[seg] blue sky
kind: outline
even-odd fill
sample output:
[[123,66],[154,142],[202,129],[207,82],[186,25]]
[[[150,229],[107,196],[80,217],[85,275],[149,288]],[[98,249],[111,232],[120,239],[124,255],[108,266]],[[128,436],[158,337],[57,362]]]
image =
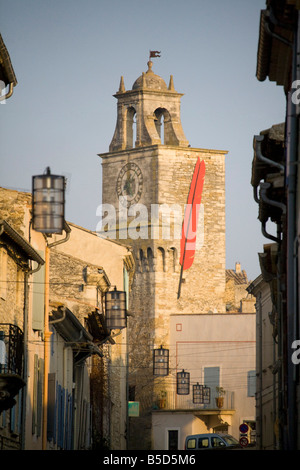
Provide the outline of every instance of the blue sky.
[[0,31],[10,55],[18,82],[13,95],[1,108],[1,135],[0,186],[10,188],[31,191],[31,175],[43,173],[48,165],[52,173],[65,175],[68,179],[66,199],[66,219],[94,231],[99,220],[95,212],[101,201],[101,161],[97,154],[107,152],[115,127],[117,111],[116,100],[112,95],[118,90],[121,75],[123,75],[126,89],[130,89],[138,76],[147,69],[149,50],[161,50],[161,57],[153,60],[153,71],[168,81],[172,73],[176,91],[184,93],[181,102],[181,115],[184,132],[192,147],[228,150],[226,161],[226,268],[233,268],[238,260],[252,281],[259,273],[258,254],[267,241],[261,234],[257,206],[253,199],[250,182],[253,153],[252,143],[254,135],[274,124],[285,121],[285,103],[283,89],[268,81],[260,83],[255,77],[260,12],[265,6],[265,0],[153,0],[149,2],[137,0],[1,0]]

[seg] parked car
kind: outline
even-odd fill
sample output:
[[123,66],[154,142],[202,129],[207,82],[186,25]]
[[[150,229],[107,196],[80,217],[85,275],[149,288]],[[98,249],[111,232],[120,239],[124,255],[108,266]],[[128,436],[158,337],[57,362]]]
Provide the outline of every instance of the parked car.
[[190,435],[186,437],[185,444],[185,449],[188,450],[214,450],[212,449],[218,450],[225,449],[241,448],[241,447],[237,439],[232,436],[228,434],[206,433],[208,434],[200,434]]

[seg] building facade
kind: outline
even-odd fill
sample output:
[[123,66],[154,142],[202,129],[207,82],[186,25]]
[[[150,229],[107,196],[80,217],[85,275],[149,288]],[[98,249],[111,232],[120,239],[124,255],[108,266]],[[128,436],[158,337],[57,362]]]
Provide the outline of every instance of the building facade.
[[[94,233],[72,224],[67,224],[67,235],[52,235],[50,240],[31,228],[31,194],[0,188],[0,213],[2,218],[0,226],[1,295],[0,300],[1,364],[0,379],[1,387],[0,438],[1,448],[33,450],[84,450],[109,448],[126,449],[127,409],[127,330],[108,329],[106,325],[105,293],[115,286],[122,292],[125,288],[128,298],[134,264],[131,253],[125,246],[100,238]],[[46,242],[49,250],[48,271],[47,277]],[[10,397],[6,394],[9,385]]]
[[[24,428],[23,414],[25,407],[27,383],[25,379],[28,367],[27,346],[28,325],[27,320],[27,314],[29,307],[28,284],[32,281],[33,272],[42,268],[44,261],[28,241],[5,220],[0,220],[0,346],[1,350],[0,375],[0,449],[22,449],[22,439]],[[36,266],[32,270],[32,265]]]
[[[298,95],[299,73],[299,2],[292,0],[267,0],[265,9],[261,10],[259,29],[256,76],[259,81],[269,80],[282,88],[286,100],[285,117],[284,123],[276,124],[271,123],[268,129],[259,132],[254,136],[253,145],[254,150],[251,180],[255,200],[258,204],[258,217],[262,232],[267,241],[260,256],[260,261],[262,278],[270,290],[270,297],[272,304],[269,314],[274,327],[269,329],[263,338],[264,342],[258,352],[261,356],[268,348],[271,343],[275,350],[272,366],[274,377],[274,408],[261,398],[266,392],[264,380],[258,377],[258,399],[260,404],[258,417],[260,430],[259,445],[263,448],[272,444],[275,449],[294,450],[300,448],[299,393],[299,340],[300,336],[299,323],[299,259],[298,255],[299,235],[299,103]],[[253,285],[259,296],[263,295],[264,288]],[[258,301],[258,317],[267,316],[267,312],[260,313],[261,305]],[[264,357],[260,357],[259,361],[264,362]]]
[[270,284],[264,280],[261,274],[248,288],[256,298],[256,360],[256,447],[260,450],[269,450],[276,449],[279,435],[279,424],[278,405],[280,397],[277,377],[279,365],[278,353],[278,349],[274,340],[277,336],[278,332],[278,326],[272,302]]
[[[226,314],[227,297],[226,290],[225,245],[225,156],[227,152],[223,150],[192,148],[185,137],[181,124],[180,107],[182,94],[176,91],[172,75],[168,87],[163,79],[153,72],[153,62],[149,59],[147,71],[137,78],[131,89],[126,90],[123,77],[118,91],[115,96],[117,100],[117,123],[108,153],[101,154],[103,175],[103,189],[102,202],[103,214],[102,225],[98,227],[102,234],[132,247],[136,265],[136,272],[133,280],[130,304],[134,314],[129,320],[129,400],[139,404],[139,415],[129,419],[129,448],[146,449],[156,448],[157,442],[154,438],[154,430],[157,426],[157,403],[162,393],[170,396],[176,392],[176,375],[180,365],[175,356],[176,341],[172,333],[172,321],[176,316],[180,316],[184,331],[190,331],[190,325],[200,332],[209,315]],[[168,350],[170,355],[170,373],[163,377],[156,377],[153,373],[153,353],[161,347]],[[189,218],[187,210],[192,207],[196,214],[194,219]],[[162,423],[168,428],[168,417],[165,411]],[[191,246],[186,243],[196,234],[196,242]],[[222,381],[216,378],[214,384],[221,387]],[[182,232],[182,219],[188,223]],[[253,341],[251,334],[242,339]],[[177,449],[182,444],[178,438],[176,443]],[[254,411],[245,413],[254,417]],[[252,328],[254,322],[247,317]],[[250,369],[256,369],[254,362]],[[249,401],[254,405],[253,398]]]

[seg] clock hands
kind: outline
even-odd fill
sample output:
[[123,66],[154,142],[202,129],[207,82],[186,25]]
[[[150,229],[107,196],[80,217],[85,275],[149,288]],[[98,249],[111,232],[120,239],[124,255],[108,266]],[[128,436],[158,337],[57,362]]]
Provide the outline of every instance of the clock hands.
[[135,191],[135,180],[134,175],[130,175],[129,171],[127,174],[127,178],[124,184],[123,189],[128,196],[133,196]]
[[141,170],[138,165],[133,162],[128,162],[120,171],[117,179],[116,186],[116,190],[118,197],[124,202],[120,202],[125,206],[128,207],[133,204],[138,202],[141,196],[143,184],[143,176]]

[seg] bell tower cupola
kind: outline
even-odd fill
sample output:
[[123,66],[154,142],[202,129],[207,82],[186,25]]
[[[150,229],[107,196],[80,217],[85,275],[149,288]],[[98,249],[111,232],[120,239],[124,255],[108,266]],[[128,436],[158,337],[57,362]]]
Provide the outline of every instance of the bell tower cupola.
[[160,144],[174,146],[187,147],[189,144],[184,134],[181,123],[180,110],[180,101],[183,94],[176,92],[174,88],[173,75],[170,76],[169,86],[167,86],[164,80],[152,71],[153,62],[149,59],[148,64],[148,70],[142,73],[133,84],[132,89],[126,91],[123,77],[121,77],[119,89],[115,96],[117,100],[117,120],[114,135],[109,148],[110,152]]

